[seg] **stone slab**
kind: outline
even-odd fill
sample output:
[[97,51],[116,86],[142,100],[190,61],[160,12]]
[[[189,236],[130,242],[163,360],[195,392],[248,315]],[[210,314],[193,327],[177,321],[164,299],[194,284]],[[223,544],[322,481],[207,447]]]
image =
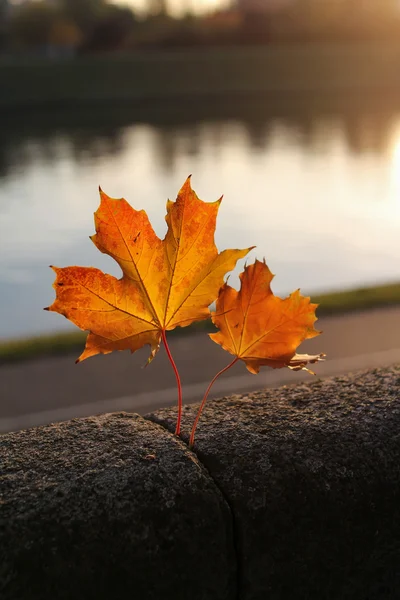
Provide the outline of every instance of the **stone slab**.
[[[269,389],[247,395],[226,397],[207,404],[197,432],[195,451],[228,501],[234,517],[235,542],[239,561],[239,600],[390,600],[400,598],[400,367],[351,374],[321,381],[312,379],[308,384]],[[175,419],[175,409],[164,409],[147,416],[171,430]],[[184,409],[184,426],[186,436],[197,409],[195,404]]]
[[188,600],[229,600],[235,597],[236,571],[232,540],[231,516],[228,506],[203,467],[183,443],[164,429],[137,416],[123,413],[71,421],[0,436],[0,599],[5,600]]

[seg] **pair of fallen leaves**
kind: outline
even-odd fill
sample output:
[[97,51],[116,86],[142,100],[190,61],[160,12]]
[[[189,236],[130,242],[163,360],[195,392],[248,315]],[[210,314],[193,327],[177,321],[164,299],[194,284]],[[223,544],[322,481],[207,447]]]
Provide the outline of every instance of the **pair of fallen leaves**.
[[[96,234],[90,238],[100,251],[114,258],[121,268],[123,275],[119,280],[95,268],[74,266],[63,268],[52,267],[56,274],[56,300],[47,310],[58,312],[89,333],[84,351],[77,362],[99,353],[106,354],[116,350],[137,350],[147,344],[151,347],[149,362],[153,359],[163,341],[177,378],[178,390],[178,416],[176,434],[180,433],[182,394],[179,374],[168,347],[166,332],[179,326],[184,327],[210,316],[209,305],[216,301],[216,310],[210,315],[219,331],[209,337],[236,357],[225,370],[241,358],[251,373],[258,373],[261,365],[277,368],[305,369],[308,363],[320,360],[324,355],[298,355],[295,351],[301,342],[320,333],[314,329],[316,305],[297,291],[284,300],[274,296],[270,287],[273,276],[264,261],[248,265],[240,276],[241,288],[237,291],[224,282],[224,277],[251,249],[218,251],[213,240],[220,201],[208,204],[200,200],[192,189],[188,178],[179,192],[175,202],[167,201],[167,233],[163,241],[156,235],[144,210],[136,211],[123,199],[112,199],[100,190],[101,203],[95,214]],[[192,429],[191,445],[195,437]]]

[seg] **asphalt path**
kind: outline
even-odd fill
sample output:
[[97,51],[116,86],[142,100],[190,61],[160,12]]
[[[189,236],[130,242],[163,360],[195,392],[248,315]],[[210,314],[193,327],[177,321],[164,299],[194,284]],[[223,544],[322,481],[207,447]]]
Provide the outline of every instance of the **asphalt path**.
[[[177,397],[175,378],[164,349],[163,347],[148,368],[143,368],[147,358],[146,348],[132,355],[128,352],[115,352],[106,356],[97,356],[75,365],[75,355],[35,359],[30,361],[0,366],[0,433],[72,418],[122,410],[143,413],[174,404]],[[312,366],[319,378],[365,368],[390,365],[400,361],[400,306],[322,318],[316,324],[324,334],[304,343],[298,351],[313,353],[326,352],[326,361]],[[170,341],[170,347],[181,375],[185,403],[200,401],[209,382],[215,373],[231,361],[231,356],[210,340],[206,334],[175,336]],[[314,376],[304,372],[295,373],[287,369],[272,370],[264,367],[258,375],[249,374],[241,361],[220,378],[213,387],[212,396],[220,396],[308,380]]]

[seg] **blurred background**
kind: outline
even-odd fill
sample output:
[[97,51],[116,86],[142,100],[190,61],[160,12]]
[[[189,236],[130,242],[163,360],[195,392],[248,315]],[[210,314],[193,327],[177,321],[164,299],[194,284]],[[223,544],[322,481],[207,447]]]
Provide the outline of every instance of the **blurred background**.
[[[119,277],[118,267],[90,243],[99,185],[112,197],[125,197],[137,209],[145,208],[159,237],[165,236],[165,200],[173,198],[189,173],[193,173],[192,185],[202,200],[212,201],[224,194],[216,235],[218,248],[257,246],[250,257],[264,258],[276,275],[273,291],[282,296],[297,288],[321,302],[321,327],[326,332],[305,350],[327,352],[331,362],[317,369],[321,375],[392,362],[400,359],[400,0],[131,0],[108,2],[101,0],[0,0],[0,397],[0,431],[110,409],[147,409],[174,401],[174,376],[161,354],[147,371],[139,368],[146,360],[146,352],[93,358],[75,367],[73,361],[85,339],[60,315],[41,311],[53,301],[53,274],[46,265],[92,265]],[[200,399],[202,384],[230,359],[205,336],[194,332],[187,337],[174,336],[172,341],[190,401]],[[229,393],[306,377],[279,372],[252,379],[242,366],[216,392]],[[235,286],[242,263],[230,279]]]

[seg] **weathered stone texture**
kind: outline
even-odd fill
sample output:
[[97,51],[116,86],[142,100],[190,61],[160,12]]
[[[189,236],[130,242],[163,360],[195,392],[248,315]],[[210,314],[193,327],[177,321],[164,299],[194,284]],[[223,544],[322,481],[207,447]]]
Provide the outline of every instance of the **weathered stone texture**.
[[[239,559],[240,600],[390,600],[400,598],[400,368],[393,367],[294,386],[219,399],[208,403],[197,431],[195,450],[229,503],[234,517],[235,540]],[[154,412],[149,418],[172,430],[175,420],[175,409]],[[197,406],[187,406],[184,412],[187,431],[194,417]]]
[[135,415],[116,414],[67,422],[0,436],[0,599],[5,600],[176,600],[227,600],[235,597],[236,569],[229,508],[202,466],[182,442],[158,426]]

